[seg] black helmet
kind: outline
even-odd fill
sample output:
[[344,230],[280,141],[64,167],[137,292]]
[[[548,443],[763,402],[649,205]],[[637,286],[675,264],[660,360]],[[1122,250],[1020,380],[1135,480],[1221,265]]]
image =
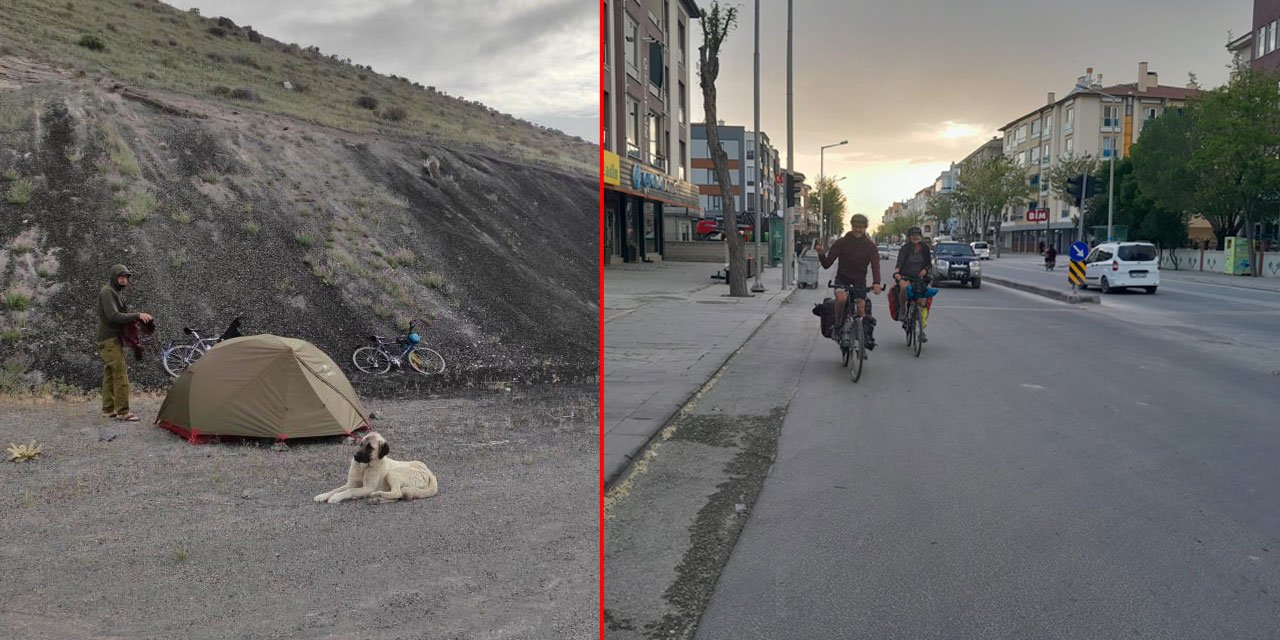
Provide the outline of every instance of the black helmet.
[[855,214],[850,218],[851,226],[864,226],[864,227],[869,225],[868,219],[865,215],[861,214]]
[[908,236],[920,235],[921,236],[923,235],[921,227],[916,226],[912,226],[914,227],[909,228],[907,232]]

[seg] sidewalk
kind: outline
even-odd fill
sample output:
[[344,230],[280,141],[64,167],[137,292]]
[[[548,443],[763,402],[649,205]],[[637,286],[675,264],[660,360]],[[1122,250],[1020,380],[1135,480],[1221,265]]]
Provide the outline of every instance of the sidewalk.
[[728,285],[709,277],[722,267],[717,263],[668,262],[605,267],[604,353],[604,479],[610,485],[627,467],[631,459],[758,329],[795,289],[781,290],[781,267],[765,269],[760,278],[766,291],[749,298],[728,298]]

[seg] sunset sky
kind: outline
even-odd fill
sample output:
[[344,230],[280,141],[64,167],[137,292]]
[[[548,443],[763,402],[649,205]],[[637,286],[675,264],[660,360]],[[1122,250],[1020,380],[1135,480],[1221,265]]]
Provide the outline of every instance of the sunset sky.
[[[826,150],[826,174],[849,177],[840,184],[850,203],[849,213],[865,212],[875,224],[892,200],[905,200],[999,131],[999,127],[1044,104],[1049,90],[1063,97],[1088,66],[1103,74],[1104,85],[1135,82],[1139,62],[1147,61],[1163,85],[1185,86],[1192,71],[1205,88],[1225,83],[1230,56],[1225,47],[1230,33],[1241,35],[1251,29],[1251,0],[1131,0],[1124,2],[1085,0],[1067,4],[1034,0],[980,0],[953,2],[874,0],[794,0],[794,166],[815,182],[819,171],[819,147],[848,138],[850,144]],[[761,125],[786,161],[786,1],[761,1]],[[754,2],[729,2],[743,13],[724,47],[718,84],[720,119],[752,127]],[[693,121],[702,121],[701,96],[696,75],[691,77]],[[694,21],[691,57],[702,43],[701,27]],[[698,0],[704,11],[712,3]]]

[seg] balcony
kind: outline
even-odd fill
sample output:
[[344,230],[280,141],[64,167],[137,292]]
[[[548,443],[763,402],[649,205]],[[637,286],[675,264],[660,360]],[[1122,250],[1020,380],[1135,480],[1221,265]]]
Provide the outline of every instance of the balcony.
[[1100,131],[1105,132],[1115,132],[1119,131],[1122,125],[1121,119],[1117,118],[1103,118],[1101,128],[1100,126]]
[[626,150],[626,156],[637,160],[641,160],[644,158],[640,148],[628,140]]
[[653,155],[650,159],[649,164],[662,171],[667,172],[668,159],[659,155]]

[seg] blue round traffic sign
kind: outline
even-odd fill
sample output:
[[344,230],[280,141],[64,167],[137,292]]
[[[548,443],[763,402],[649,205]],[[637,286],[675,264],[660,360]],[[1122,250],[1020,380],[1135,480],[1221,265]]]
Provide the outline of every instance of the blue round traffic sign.
[[1074,242],[1070,247],[1070,260],[1081,262],[1085,259],[1089,251],[1089,247],[1087,243],[1083,241]]

